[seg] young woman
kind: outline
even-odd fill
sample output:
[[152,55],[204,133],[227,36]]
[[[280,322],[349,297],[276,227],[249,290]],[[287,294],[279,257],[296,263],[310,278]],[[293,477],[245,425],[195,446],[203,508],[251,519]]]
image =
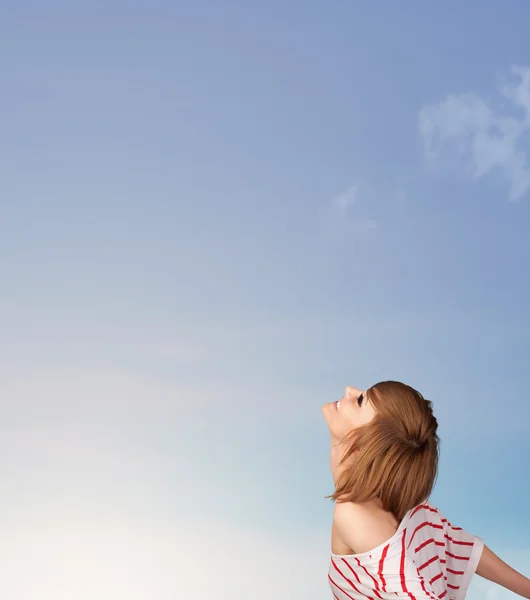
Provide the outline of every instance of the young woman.
[[480,538],[452,525],[428,500],[437,476],[439,443],[437,421],[432,412],[432,404],[413,388],[398,382],[381,382],[363,392],[348,386],[342,399],[336,402],[325,404],[322,409],[331,434],[331,469],[335,485],[335,493],[327,497],[335,501],[331,539],[331,555],[328,578],[335,600],[463,600],[473,574],[477,574],[508,589],[525,598],[530,598],[530,580],[510,567],[492,552]]

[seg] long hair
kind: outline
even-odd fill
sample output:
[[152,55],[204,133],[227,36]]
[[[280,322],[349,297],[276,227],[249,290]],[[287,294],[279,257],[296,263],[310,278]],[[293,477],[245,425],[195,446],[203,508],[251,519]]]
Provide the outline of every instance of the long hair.
[[338,502],[364,502],[377,498],[381,501],[384,510],[391,512],[398,521],[402,520],[407,511],[428,499],[436,481],[440,441],[437,432],[438,423],[432,412],[432,403],[411,387],[399,382],[387,381],[372,386],[365,394],[374,407],[376,413],[371,422],[350,432],[341,442],[346,448],[341,461],[341,473],[337,479],[334,494],[325,497]]

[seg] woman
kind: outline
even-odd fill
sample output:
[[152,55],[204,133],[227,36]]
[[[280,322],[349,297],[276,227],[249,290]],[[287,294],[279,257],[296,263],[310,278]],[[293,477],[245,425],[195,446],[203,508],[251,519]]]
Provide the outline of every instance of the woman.
[[325,404],[322,409],[331,434],[331,468],[336,492],[328,497],[335,501],[331,541],[331,556],[328,578],[335,600],[397,600],[463,600],[474,572],[526,598],[530,598],[530,580],[507,565],[486,546],[481,539],[451,524],[428,500],[436,479],[438,463],[439,439],[437,435],[437,421],[432,412],[432,404],[413,388],[398,382],[381,382],[363,392],[348,386],[342,399],[337,402]]

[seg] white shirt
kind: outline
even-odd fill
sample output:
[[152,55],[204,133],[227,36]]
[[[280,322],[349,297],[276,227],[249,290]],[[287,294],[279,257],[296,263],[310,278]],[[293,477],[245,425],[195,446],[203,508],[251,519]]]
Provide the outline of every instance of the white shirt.
[[338,555],[331,553],[328,578],[335,600],[426,600],[464,600],[472,576],[478,566],[484,543],[482,539],[454,526],[429,502],[409,510],[401,522],[395,534],[386,542],[371,551],[360,554]]

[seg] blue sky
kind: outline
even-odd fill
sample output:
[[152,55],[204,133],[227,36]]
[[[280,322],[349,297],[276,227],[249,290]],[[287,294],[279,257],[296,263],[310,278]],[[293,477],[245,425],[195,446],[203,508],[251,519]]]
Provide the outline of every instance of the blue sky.
[[[172,599],[190,594],[218,599],[261,598],[326,598],[331,505],[327,431],[319,407],[340,397],[345,385],[365,387],[385,378],[410,383],[434,402],[442,439],[441,471],[433,500],[451,520],[483,537],[492,548],[523,571],[530,562],[528,505],[530,306],[530,48],[527,32],[530,10],[526,2],[446,4],[318,1],[310,2],[167,2],[17,3],[5,9],[0,27],[0,63],[2,70],[0,157],[0,360],[0,443],[8,465],[0,486],[3,502],[0,556],[7,566],[0,592],[16,600],[83,598]],[[476,580],[468,597],[496,600],[511,596]]]

